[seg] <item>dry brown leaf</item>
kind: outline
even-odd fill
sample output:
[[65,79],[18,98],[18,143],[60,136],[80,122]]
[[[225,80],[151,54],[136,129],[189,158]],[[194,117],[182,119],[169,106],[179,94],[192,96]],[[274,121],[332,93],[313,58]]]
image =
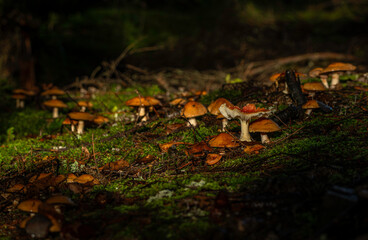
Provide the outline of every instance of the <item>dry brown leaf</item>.
[[53,196],[47,199],[46,202],[48,204],[61,204],[74,205],[75,203],[68,197],[61,195],[55,195],[57,196]]
[[25,186],[22,184],[16,184],[6,190],[6,192],[13,193],[17,193],[15,192],[20,193],[18,192],[22,193],[26,193],[27,189],[26,186]]
[[214,150],[205,142],[204,141],[197,143],[190,146],[191,147],[184,152],[189,156],[199,157],[204,156],[205,152],[206,151],[210,151]]
[[85,184],[93,181],[94,179],[95,178],[91,175],[87,174],[84,174],[80,176],[75,179],[74,178],[74,182],[82,184]]
[[135,162],[140,163],[146,164],[154,161],[155,159],[156,158],[152,155],[148,155],[144,157],[139,159]]
[[173,123],[175,124],[170,124],[166,125],[166,130],[165,132],[167,135],[170,134],[176,130],[184,126],[185,126],[185,124],[177,123]]
[[58,185],[64,181],[65,181],[66,177],[63,175],[59,175],[55,176],[52,180],[52,184],[53,186],[57,186]]
[[42,201],[35,199],[30,199],[25,201],[24,201],[20,203],[17,207],[19,209],[23,211],[35,213],[38,212],[38,208],[41,203],[42,205]]
[[183,142],[173,142],[172,140],[172,142],[161,144],[159,144],[160,149],[164,152],[168,152],[169,148],[174,145],[176,145],[187,144]]
[[259,144],[254,144],[256,145],[247,146],[245,147],[244,152],[248,154],[259,154],[259,151],[263,149],[264,148],[265,148],[264,146]]
[[48,180],[48,178],[50,178],[52,174],[53,173],[41,173],[37,175],[35,175],[29,179],[30,184],[31,183],[35,183],[37,180],[37,182],[39,181]]
[[67,179],[67,183],[73,183],[74,181],[77,177],[75,174],[71,173],[69,175],[68,173]]
[[102,170],[106,170],[117,171],[122,170],[130,166],[128,162],[124,160],[119,160],[115,162],[111,162],[106,164],[101,168],[99,169]]
[[217,163],[221,160],[222,156],[218,154],[208,154],[206,158],[206,163],[209,165],[213,165]]

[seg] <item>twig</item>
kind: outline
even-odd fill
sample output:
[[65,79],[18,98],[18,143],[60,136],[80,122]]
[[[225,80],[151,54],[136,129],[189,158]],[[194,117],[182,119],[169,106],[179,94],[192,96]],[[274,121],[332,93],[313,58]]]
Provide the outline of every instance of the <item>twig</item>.
[[95,152],[95,148],[94,145],[95,147],[94,142],[94,135],[92,132],[92,146],[93,156],[95,164],[96,169],[98,174],[100,173],[97,162],[96,158],[95,154],[96,156]]

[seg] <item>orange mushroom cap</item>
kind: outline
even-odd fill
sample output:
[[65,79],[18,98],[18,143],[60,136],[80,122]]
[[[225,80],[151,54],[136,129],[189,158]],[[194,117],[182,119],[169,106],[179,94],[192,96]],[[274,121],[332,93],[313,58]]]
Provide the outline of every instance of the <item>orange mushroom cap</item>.
[[206,107],[202,104],[198,102],[193,101],[189,101],[184,107],[181,112],[181,115],[186,117],[187,118],[192,118],[196,117],[201,116],[207,113],[207,111]]
[[262,118],[264,119],[259,119],[251,123],[249,127],[249,131],[252,132],[257,132],[266,133],[271,132],[280,131],[281,129],[275,122],[270,119]]
[[220,133],[220,134],[213,138],[209,141],[209,145],[212,147],[225,147],[229,148],[238,147],[239,145],[239,144],[236,139],[229,134],[227,133]]

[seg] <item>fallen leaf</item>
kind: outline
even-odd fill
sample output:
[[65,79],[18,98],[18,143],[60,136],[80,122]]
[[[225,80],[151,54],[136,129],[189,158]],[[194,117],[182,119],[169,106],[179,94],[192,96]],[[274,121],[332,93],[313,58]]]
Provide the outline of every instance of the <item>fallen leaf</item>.
[[257,144],[250,146],[246,146],[244,150],[245,153],[250,154],[259,154],[259,150],[263,150],[261,149],[266,148],[264,146],[259,144]]
[[176,145],[187,144],[183,142],[170,142],[168,143],[160,144],[159,146],[162,151],[164,152],[168,152],[169,148],[174,145]]
[[151,162],[155,160],[155,157],[154,156],[149,154],[149,155],[146,156],[137,160],[136,163],[142,163],[146,164]]
[[69,175],[68,173],[67,179],[67,183],[73,183],[74,181],[77,177],[75,174],[71,173]]
[[128,162],[124,160],[117,160],[119,161],[111,162],[106,164],[101,168],[99,169],[102,170],[106,170],[117,171],[122,170],[130,166]]
[[53,186],[57,186],[58,185],[64,181],[65,181],[66,177],[63,175],[57,175],[59,176],[55,176],[52,180],[52,184]]
[[17,192],[26,193],[27,189],[23,184],[16,184],[6,190],[6,192],[14,193]]
[[185,124],[177,123],[173,123],[175,124],[170,124],[166,125],[166,131],[165,131],[167,135],[172,133],[178,129],[184,126],[185,126]]
[[23,211],[35,213],[38,212],[38,208],[42,201],[35,199],[30,199],[25,201],[24,201],[20,203],[17,207],[19,209]]
[[95,178],[91,175],[87,174],[84,174],[80,176],[75,179],[74,178],[74,182],[82,184],[85,184],[93,181],[94,179]]
[[206,150],[207,151],[211,151],[213,150],[206,142],[202,141],[202,142],[191,145],[190,148],[185,151],[185,153],[189,156],[199,157],[204,156]]
[[61,204],[74,205],[75,203],[68,197],[61,195],[56,195],[51,197],[46,200],[46,203],[51,204]]
[[217,163],[221,160],[222,156],[218,154],[208,154],[206,158],[206,163],[209,165],[213,165]]

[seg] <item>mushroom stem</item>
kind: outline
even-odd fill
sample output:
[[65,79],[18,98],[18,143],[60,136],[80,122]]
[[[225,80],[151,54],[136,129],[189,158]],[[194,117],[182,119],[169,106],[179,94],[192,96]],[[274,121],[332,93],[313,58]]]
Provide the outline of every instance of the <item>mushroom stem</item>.
[[310,115],[312,111],[312,109],[307,109],[305,112],[306,115]]
[[289,94],[289,90],[287,89],[289,89],[287,83],[285,83],[285,88],[282,92],[285,94]]
[[52,117],[54,118],[58,118],[58,108],[54,107],[53,109],[53,113]]
[[329,88],[333,89],[337,88],[336,87],[339,83],[339,74],[337,73],[333,73],[332,76],[331,87]]
[[83,112],[85,112],[86,108],[85,106],[82,106],[80,111]]
[[328,75],[320,75],[320,77],[322,84],[327,88],[325,89],[329,89],[329,85],[327,79],[328,79]]
[[266,133],[262,133],[260,134],[261,136],[261,142],[264,144],[269,144],[270,142],[270,140],[267,134]]
[[145,107],[139,107],[138,110],[138,116],[141,117],[145,116],[146,112],[145,114]]
[[188,127],[192,126],[195,127],[197,126],[197,122],[195,118],[189,118],[187,124]]
[[20,105],[19,106],[20,108],[24,108],[24,100],[20,100]]
[[71,132],[74,132],[75,130],[75,126],[72,122],[71,124]]
[[83,134],[84,125],[84,121],[80,121],[82,120],[78,121],[77,132],[77,134]]
[[222,130],[220,131],[225,132],[225,128],[227,127],[228,123],[228,119],[224,118],[223,120],[222,118]]
[[252,141],[249,131],[249,121],[244,120],[240,120],[241,126],[241,130],[240,141],[245,141],[250,142]]
[[16,99],[16,108],[20,108],[20,99]]
[[56,95],[52,95],[52,99],[55,100],[57,99],[57,96]]

